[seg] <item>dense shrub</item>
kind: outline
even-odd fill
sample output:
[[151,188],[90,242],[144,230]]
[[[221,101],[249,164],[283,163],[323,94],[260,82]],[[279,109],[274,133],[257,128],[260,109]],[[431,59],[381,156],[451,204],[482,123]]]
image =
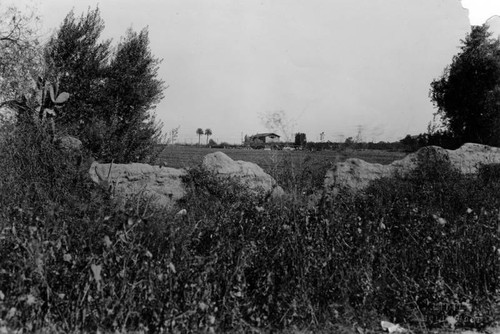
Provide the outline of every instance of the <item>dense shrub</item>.
[[499,282],[498,254],[499,242],[499,210],[500,198],[496,195],[500,189],[499,182],[484,183],[474,177],[465,177],[441,163],[423,165],[407,179],[383,180],[371,186],[356,208],[366,225],[366,229],[377,232],[372,234],[371,246],[376,250],[373,256],[373,283],[376,288],[372,300],[383,313],[400,321],[416,321],[435,326],[443,323],[445,318],[451,316],[462,326],[481,327],[494,320],[498,315],[493,314],[495,300],[494,296]]
[[[148,207],[147,199],[132,199],[123,206],[116,208],[104,191],[92,186],[86,178],[86,167],[77,165],[67,156],[53,147],[42,129],[15,133],[1,144],[0,224],[0,325],[33,330],[48,329],[52,331],[95,330],[236,331],[318,326],[325,328],[330,323],[356,322],[360,327],[369,327],[382,318],[418,328],[442,326],[448,316],[457,320],[457,326],[482,327],[496,320],[494,295],[498,287],[498,237],[500,184],[493,178],[466,178],[447,168],[445,163],[423,165],[410,177],[375,182],[365,193],[356,195],[341,192],[326,196],[316,205],[310,205],[298,187],[296,195],[277,200],[249,196],[241,186],[229,180],[222,181],[200,168],[191,169],[185,181],[188,185],[188,195],[172,213]],[[288,175],[301,175],[298,171],[290,171]]]
[[331,163],[327,161],[319,159],[314,159],[310,156],[301,157],[288,152],[281,152],[283,153],[272,157],[272,162],[267,171],[277,182],[281,186],[287,191],[291,193],[308,194],[312,194],[322,187],[327,170],[331,167]]

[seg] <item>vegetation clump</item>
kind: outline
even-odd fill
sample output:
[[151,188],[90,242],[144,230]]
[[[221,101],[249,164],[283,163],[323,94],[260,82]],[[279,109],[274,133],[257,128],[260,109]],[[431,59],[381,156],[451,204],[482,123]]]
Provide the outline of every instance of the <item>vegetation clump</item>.
[[444,166],[421,166],[417,173],[405,179],[386,179],[375,182],[364,194],[350,195],[342,193],[327,195],[315,205],[308,204],[303,194],[276,200],[248,196],[238,184],[220,180],[200,168],[192,168],[186,179],[189,194],[174,212],[157,211],[139,199],[131,200],[123,207],[115,207],[106,192],[91,186],[84,167],[77,166],[51,145],[49,133],[18,130],[1,144],[0,222],[0,325],[31,330],[47,329],[63,331],[87,330],[214,331],[238,331],[258,329],[323,328],[347,323],[370,329],[381,319],[394,321],[418,330],[444,326],[449,316],[456,320],[456,326],[480,328],[497,321],[495,292],[498,288],[498,276],[500,184],[493,176],[486,185],[483,177],[465,177]]

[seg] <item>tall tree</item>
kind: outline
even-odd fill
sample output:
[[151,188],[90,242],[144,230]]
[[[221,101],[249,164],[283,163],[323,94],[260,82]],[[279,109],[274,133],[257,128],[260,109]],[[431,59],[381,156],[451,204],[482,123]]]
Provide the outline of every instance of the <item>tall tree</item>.
[[35,90],[33,78],[41,72],[42,66],[41,48],[36,33],[38,19],[34,9],[29,10],[25,14],[13,6],[7,7],[0,8],[0,106],[14,102],[19,102],[24,99],[29,99]]
[[198,128],[196,131],[196,133],[199,137],[199,141],[198,145],[200,145],[201,139],[201,135],[205,134],[204,133],[204,132],[202,128]]
[[205,134],[207,138],[206,139],[206,143],[208,146],[208,140],[210,135],[211,137],[212,133],[212,130],[208,128],[207,128],[204,133]]
[[48,42],[45,49],[45,59],[47,66],[47,72],[45,76],[53,82],[56,82],[71,94],[71,99],[62,114],[57,116],[58,124],[72,126],[78,125],[81,129],[91,125],[95,118],[103,118],[102,101],[105,97],[103,93],[106,82],[106,69],[110,53],[110,41],[100,41],[101,34],[105,26],[100,16],[100,10],[96,8],[76,18],[73,10],[67,15],[57,33]]
[[305,133],[296,133],[295,136],[295,142],[294,142],[296,146],[304,147],[307,142],[306,135]]
[[492,39],[487,25],[472,27],[471,31],[462,42],[461,51],[453,57],[452,64],[445,68],[444,73],[441,78],[434,80],[431,84],[430,96],[437,109],[437,114],[441,116],[447,129],[462,143],[471,142],[495,145],[500,145],[500,138],[498,131],[500,116],[500,43],[498,39]]
[[138,33],[129,30],[112,53],[109,41],[101,41],[100,37],[104,27],[98,7],[77,18],[71,11],[64,20],[59,30],[48,43],[45,52],[46,63],[48,64],[47,76],[71,94],[71,98],[62,115],[58,115],[57,122],[75,132],[98,159],[118,162],[143,161],[152,155],[161,139],[161,130],[162,124],[156,121],[153,111],[156,105],[163,97],[164,83],[157,78],[160,61],[151,54],[150,47],[147,28]]
[[152,55],[149,45],[148,30],[144,29],[138,33],[129,29],[125,37],[118,46],[107,72],[108,79],[105,91],[108,111],[117,125],[115,132],[116,138],[123,138],[117,148],[121,153],[122,160],[142,159],[151,153],[151,149],[159,140],[161,133],[161,125],[156,121],[153,111],[158,103],[163,98],[164,82],[158,78],[159,65],[161,61]]

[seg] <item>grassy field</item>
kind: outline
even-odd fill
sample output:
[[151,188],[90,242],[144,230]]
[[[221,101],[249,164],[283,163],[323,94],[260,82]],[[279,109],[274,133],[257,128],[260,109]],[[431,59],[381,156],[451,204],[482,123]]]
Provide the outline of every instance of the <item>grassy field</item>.
[[377,150],[362,150],[324,151],[279,151],[275,150],[271,151],[246,149],[215,149],[202,147],[188,146],[166,146],[160,156],[160,160],[169,166],[177,168],[190,167],[198,165],[202,162],[204,156],[212,152],[222,151],[234,160],[242,160],[256,163],[264,169],[268,171],[286,161],[291,161],[298,164],[302,163],[306,160],[313,164],[320,165],[326,165],[337,162],[346,160],[348,158],[359,158],[372,163],[388,164],[395,160],[403,158],[406,154],[402,152],[392,152]]
[[200,165],[205,155],[218,151],[222,151],[234,160],[241,160],[256,163],[277,180],[278,184],[288,191],[293,192],[298,190],[309,195],[322,188],[325,174],[335,163],[354,157],[373,163],[388,164],[405,156],[404,152],[393,152],[378,150],[357,150],[293,151],[238,149],[213,149],[204,147],[184,146],[166,146],[159,158],[160,162],[164,163],[168,166],[176,168],[196,167]]

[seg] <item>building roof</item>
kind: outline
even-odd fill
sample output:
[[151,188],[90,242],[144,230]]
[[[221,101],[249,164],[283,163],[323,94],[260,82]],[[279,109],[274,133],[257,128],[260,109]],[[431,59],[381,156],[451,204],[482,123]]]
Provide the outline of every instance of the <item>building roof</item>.
[[250,136],[251,138],[260,137],[266,137],[271,136],[280,137],[280,136],[274,133],[261,133],[257,134]]

